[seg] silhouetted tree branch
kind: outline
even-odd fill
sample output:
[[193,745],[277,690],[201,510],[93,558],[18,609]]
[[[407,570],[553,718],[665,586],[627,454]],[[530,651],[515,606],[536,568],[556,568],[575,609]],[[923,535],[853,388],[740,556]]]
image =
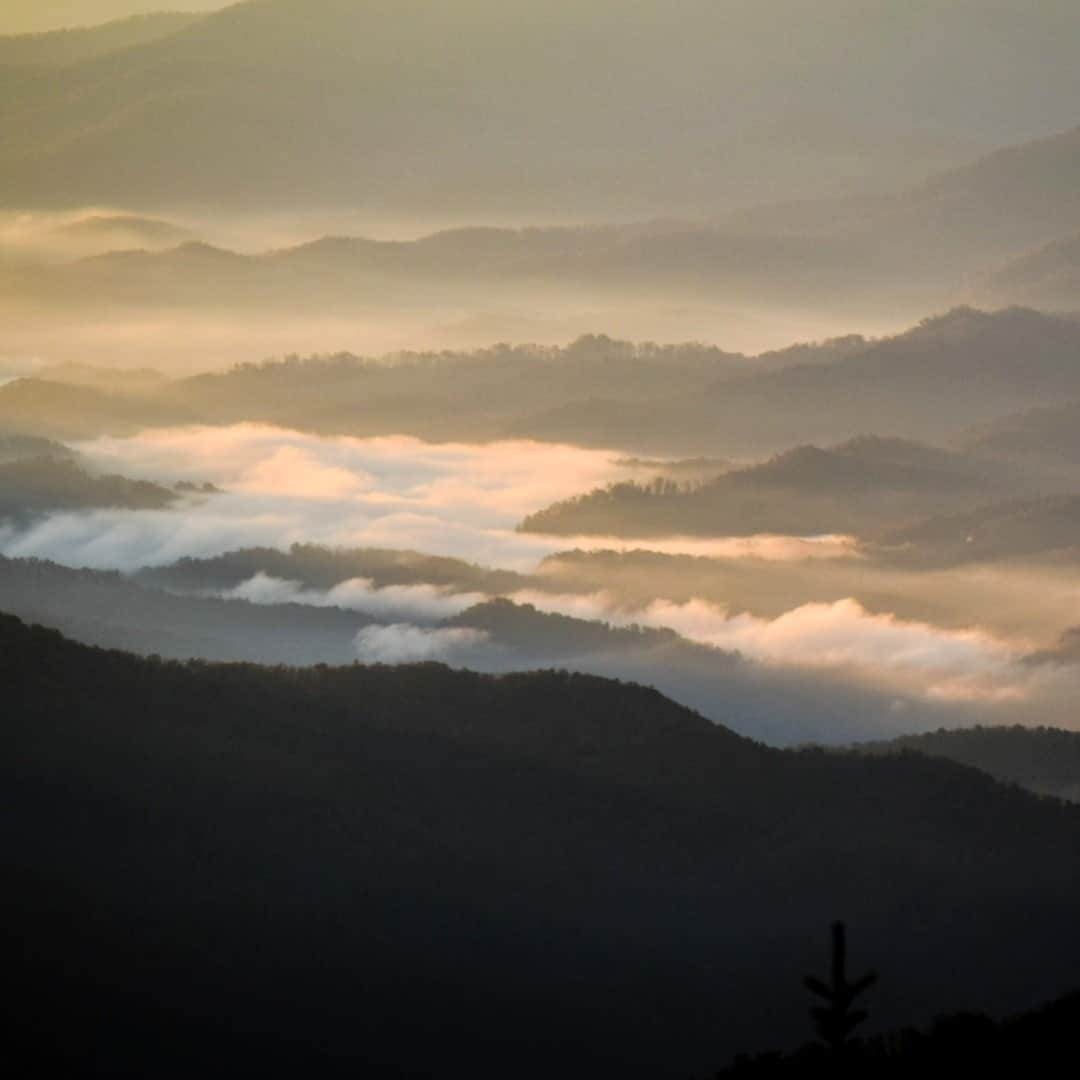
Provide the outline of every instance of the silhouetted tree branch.
[[804,981],[807,988],[827,1002],[825,1006],[815,1006],[811,1011],[819,1037],[838,1054],[843,1049],[850,1034],[867,1016],[865,1010],[851,1008],[855,1000],[877,981],[877,973],[872,971],[850,983],[846,975],[846,936],[844,922],[836,922],[832,928],[832,966],[831,979],[828,984],[812,976],[806,977]]

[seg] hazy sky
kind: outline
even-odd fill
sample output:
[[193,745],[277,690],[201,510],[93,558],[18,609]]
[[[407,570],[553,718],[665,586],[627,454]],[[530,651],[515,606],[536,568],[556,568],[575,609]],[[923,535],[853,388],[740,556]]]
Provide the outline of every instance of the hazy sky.
[[87,26],[118,18],[158,11],[189,12],[214,10],[227,6],[227,0],[0,0],[0,34],[40,32],[78,26]]

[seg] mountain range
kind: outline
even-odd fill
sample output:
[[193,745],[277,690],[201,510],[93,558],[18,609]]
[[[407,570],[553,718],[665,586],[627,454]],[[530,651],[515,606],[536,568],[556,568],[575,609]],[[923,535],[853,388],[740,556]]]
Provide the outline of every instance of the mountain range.
[[972,456],[897,439],[863,436],[828,449],[806,446],[787,451],[762,464],[729,470],[712,479],[683,485],[663,477],[649,484],[622,483],[550,506],[527,517],[520,526],[523,531],[558,534],[644,537],[657,536],[748,536],[767,533],[797,535],[866,534],[940,513],[978,506],[1039,485],[1038,475]]
[[[334,202],[429,211],[524,210],[535,220],[565,215],[713,212],[729,204],[898,189],[988,147],[1074,123],[1076,10],[1062,0],[1030,6],[1003,2],[991,13],[969,0],[940,11],[831,0],[810,8],[799,0],[782,0],[767,14],[743,1],[723,6],[688,0],[675,21],[653,0],[628,9],[609,0],[548,4],[542,16],[526,1],[464,0],[451,9],[423,0],[386,5],[355,0],[253,0],[177,27],[173,32],[9,86],[2,112],[8,132],[0,197],[11,204],[238,205]],[[923,205],[932,212],[971,187],[970,174],[962,173],[925,191]],[[922,56],[921,78],[913,82],[895,54],[898,33]],[[1013,43],[1009,68],[990,64],[1000,33]],[[922,100],[934,100],[934,122],[912,123]],[[1008,159],[991,165],[992,176],[1024,173]],[[992,200],[1004,193],[999,180],[973,185]],[[1048,210],[1032,197],[1024,210],[1045,218]],[[67,107],[75,93],[84,99],[77,113]]]
[[[365,629],[383,644],[379,657],[388,663],[411,659],[410,641],[431,642],[427,652],[434,658],[493,674],[554,668],[598,674],[653,686],[713,719],[725,718],[734,729],[780,746],[814,742],[834,744],[928,728],[948,722],[948,714],[915,696],[905,699],[905,710],[896,709],[897,692],[812,672],[767,670],[733,652],[696,643],[669,629],[610,625],[606,622],[542,611],[528,602],[509,600],[497,590],[467,599],[453,615],[409,611],[408,585],[430,592],[440,570],[471,575],[479,587],[481,568],[418,557],[394,564],[386,552],[331,552],[301,548],[290,553],[250,551],[145,570],[134,576],[65,567],[44,560],[0,558],[0,595],[9,613],[60,631],[79,642],[172,659],[304,665],[350,664],[362,656]],[[276,562],[297,568],[293,579],[317,578],[334,565],[371,568],[372,576],[352,595],[253,598],[252,580],[261,581]],[[372,580],[407,582],[405,594],[369,592]],[[489,570],[484,577],[489,588],[506,576]],[[339,569],[333,586],[358,580]]]
[[707,454],[752,460],[808,444],[824,446],[867,435],[936,443],[975,438],[970,429],[1030,408],[1056,406],[1080,397],[1079,320],[1019,309],[989,313],[961,307],[895,335],[871,340],[850,336],[752,358],[701,345],[657,346],[588,335],[564,348],[500,346],[463,353],[405,354],[377,362],[342,354],[251,365],[180,379],[92,385],[47,371],[0,386],[0,429],[61,439],[130,433],[146,427],[196,423],[268,422],[328,435],[412,434],[425,439],[480,441],[526,438],[663,455]]
[[[913,179],[972,150],[1048,122],[1046,101],[1017,76],[1010,99],[982,70],[994,37],[970,17],[968,0],[943,17],[875,11],[856,23],[853,0],[830,0],[811,11],[797,0],[766,17],[751,4],[717,5],[689,0],[676,21],[654,0],[627,9],[608,0],[548,4],[542,15],[526,1],[463,0],[450,8],[424,0],[389,5],[353,0],[256,0],[226,8],[172,34],[9,87],[3,113],[10,135],[3,161],[3,199],[17,202],[124,205],[276,203],[334,201],[418,209],[523,209],[545,218],[575,206],[578,212],[714,207],[764,193],[783,197]],[[1016,70],[1047,77],[1046,52],[1062,59],[1056,78],[1063,100],[1076,97],[1067,62],[1075,17],[1070,5],[1056,2],[1039,17],[1004,4],[991,22],[1014,31]],[[920,36],[932,29],[940,44],[919,86],[904,82],[889,54],[897,32]],[[913,99],[955,82],[958,66],[972,82],[969,101],[932,125],[911,124]],[[839,43],[855,26],[860,48],[841,51]],[[83,92],[77,123],[66,102]],[[572,197],[556,207],[549,192],[560,188]],[[208,159],[219,163],[212,175],[199,166]]]

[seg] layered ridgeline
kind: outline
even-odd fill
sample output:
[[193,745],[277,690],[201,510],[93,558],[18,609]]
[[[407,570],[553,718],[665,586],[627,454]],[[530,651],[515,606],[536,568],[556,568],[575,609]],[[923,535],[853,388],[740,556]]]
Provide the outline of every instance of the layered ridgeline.
[[966,434],[963,445],[973,453],[1031,463],[1044,468],[1056,468],[1073,471],[1080,462],[1080,401],[1073,400],[1005,415],[985,424]]
[[0,387],[0,430],[15,434],[30,434],[56,440],[76,440],[98,434],[131,435],[146,427],[175,425],[190,419],[188,414],[167,405],[161,405],[141,394],[130,394],[123,389],[105,389],[59,381],[33,378],[21,378]]
[[119,36],[132,33],[131,27],[141,23],[170,25],[169,30],[175,30],[193,21],[197,15],[225,6],[217,0],[171,0],[162,6],[153,0],[50,0],[46,5],[34,0],[6,0],[0,19],[0,34],[12,35],[25,41],[63,39],[69,36],[98,35],[108,36],[114,32]]
[[979,287],[978,294],[983,302],[994,304],[1021,304],[1050,310],[1071,311],[1080,310],[1080,236],[1073,235],[1056,240],[1034,252],[1024,254],[989,274]]
[[940,1011],[1021,1009],[1074,984],[1079,960],[1073,928],[1080,884],[1074,852],[1080,812],[1000,785],[974,770],[919,756],[870,757],[767,751],[643,689],[565,673],[490,677],[429,666],[292,670],[166,664],[85,648],[7,617],[0,621],[0,668],[7,696],[2,780],[10,813],[3,908],[9,972],[21,990],[9,1015],[36,1064],[73,1073],[316,1070],[319,1074],[465,1072],[475,1076],[706,1075],[738,1050],[793,1045],[806,1039],[801,974],[817,968],[823,927],[840,914],[858,929],[859,952],[883,973],[871,1005],[877,1026],[924,1022]]
[[[903,231],[895,220],[915,212],[892,209],[875,226],[859,211],[848,229],[793,225],[784,230],[756,220],[700,223],[667,218],[634,224],[524,228],[454,228],[407,241],[333,235],[290,246],[273,246],[261,233],[251,237],[247,253],[198,239],[221,232],[221,226],[189,212],[180,220],[134,212],[42,214],[0,239],[3,309],[16,331],[31,332],[50,312],[88,325],[106,304],[113,318],[136,329],[149,316],[221,321],[264,313],[292,343],[320,332],[316,320],[339,319],[355,340],[377,340],[362,331],[365,322],[386,330],[407,319],[415,325],[410,340],[420,346],[441,327],[439,343],[474,344],[488,325],[487,340],[544,333],[546,340],[566,340],[575,333],[613,325],[652,339],[677,336],[776,341],[777,330],[766,331],[765,322],[806,327],[889,326],[972,299],[992,308],[1018,304],[1066,312],[1080,310],[1074,279],[1076,242],[1059,243],[1062,233],[1043,226],[985,252],[978,244],[985,231],[945,244],[939,210]],[[1073,217],[1062,229],[1080,229],[1080,209]],[[943,222],[967,218],[959,211]]]
[[867,550],[888,560],[918,568],[929,568],[1036,558],[1045,558],[1074,563],[1080,553],[1080,495],[1057,495],[1037,499],[1013,500],[974,509],[936,516],[907,525],[882,531]]
[[[340,0],[256,0],[237,5],[157,40],[12,85],[4,98],[5,144],[0,195],[8,203],[313,207],[333,203],[402,211],[516,213],[549,219],[556,212],[580,217],[713,211],[733,204],[894,189],[995,146],[1075,124],[1077,15],[1068,3],[1000,4],[990,16],[975,0],[953,4],[946,11],[871,9],[852,0],[828,0],[810,9],[798,0],[784,0],[766,13],[757,5],[685,0],[678,20],[657,0],[626,6],[610,0],[557,1],[540,10],[526,0],[462,0],[451,7],[424,0],[386,5]],[[923,214],[934,214],[967,179],[962,176],[922,196]],[[897,35],[917,42],[933,34],[935,49],[921,52],[917,81]],[[1001,195],[992,180],[1015,166],[1004,161],[978,189]],[[1002,39],[1014,44],[1007,68],[994,62]],[[94,90],[76,110],[70,103],[88,86]],[[979,215],[994,223],[992,201]],[[933,127],[911,120],[933,114]],[[1023,207],[1046,218],[1045,206]]]
[[882,529],[948,511],[972,508],[1054,482],[1035,471],[1011,468],[1000,462],[902,440],[863,436],[828,449],[806,446],[785,452],[763,464],[731,470],[709,481],[684,484],[663,477],[651,483],[624,482],[556,504],[527,517],[520,527],[526,532],[640,537],[671,536],[748,536],[767,533],[796,535],[873,534]]
[[749,357],[699,345],[658,346],[587,336],[564,348],[498,346],[471,352],[396,355],[379,362],[343,355],[238,366],[230,371],[156,383],[142,380],[135,387],[74,385],[61,373],[44,372],[0,386],[0,428],[59,438],[130,434],[142,427],[195,423],[268,422],[323,434],[369,435],[406,433],[437,440],[487,441],[512,437],[620,448],[647,454],[754,457],[805,444],[825,446],[868,434],[934,442],[958,437],[971,425],[985,424],[1022,409],[1080,400],[1080,321],[1019,309],[993,313],[958,308],[895,336],[874,340],[851,337]]
[[[1080,228],[1080,135],[1075,127],[1080,17],[1066,1],[1028,5],[957,0],[944,11],[842,1],[779,0],[770,7],[685,0],[675,21],[661,2],[556,1],[539,13],[530,0],[376,3],[347,0],[253,0],[193,21],[168,17],[61,34],[0,39],[0,206],[12,211],[0,236],[0,308],[13,354],[137,363],[149,354],[189,371],[196,353],[215,365],[281,350],[476,345],[497,339],[559,341],[603,327],[649,339],[722,338],[754,349],[777,343],[785,324],[808,336],[847,324],[882,329],[964,301],[1075,309],[1075,236]],[[454,229],[405,244],[362,238],[479,222],[563,227]],[[53,230],[50,219],[84,215],[116,220]],[[930,54],[896,48],[897,40],[936,43]],[[1011,41],[1009,66],[998,63],[999,41]]]
[[1080,733],[1048,728],[978,726],[967,730],[934,732],[905,736],[886,743],[865,744],[856,748],[860,752],[876,754],[918,753],[945,758],[979,769],[1006,783],[1014,783],[1037,793],[1080,802]]
[[117,475],[96,473],[87,469],[77,454],[64,445],[34,436],[0,436],[0,526],[25,525],[34,519],[54,512],[110,508],[141,510],[165,509],[176,503],[179,497],[178,492],[147,481],[130,479]]
[[65,567],[43,561],[0,558],[0,601],[5,611],[62,631],[78,641],[175,659],[206,659],[281,664],[349,663],[356,658],[355,636],[374,621],[372,616],[335,607],[321,608],[284,602],[271,608],[213,594],[183,596],[142,586],[122,574]]
[[[828,672],[765,666],[735,652],[697,642],[662,626],[610,625],[599,611],[591,619],[542,610],[543,594],[515,599],[505,573],[421,556],[395,559],[383,552],[332,553],[301,548],[289,554],[256,550],[140,572],[135,579],[116,573],[74,569],[39,560],[0,559],[0,601],[6,611],[60,631],[81,642],[167,658],[305,665],[434,660],[489,673],[553,668],[597,674],[649,685],[746,735],[777,745],[848,742],[974,721],[977,708],[935,703],[921,694]],[[471,592],[454,592],[453,580],[471,579]],[[262,566],[291,574],[289,578],[272,577]],[[444,574],[450,579],[441,587],[430,583]],[[513,585],[543,586],[537,578]]]
[[[90,60],[157,40],[193,25],[199,16],[178,12],[131,14],[99,25],[49,31],[29,32],[0,37],[0,72],[7,68],[24,69],[62,66]],[[0,35],[8,34],[5,22],[0,20]],[[51,8],[63,6],[52,3]],[[35,73],[27,70],[28,77]]]

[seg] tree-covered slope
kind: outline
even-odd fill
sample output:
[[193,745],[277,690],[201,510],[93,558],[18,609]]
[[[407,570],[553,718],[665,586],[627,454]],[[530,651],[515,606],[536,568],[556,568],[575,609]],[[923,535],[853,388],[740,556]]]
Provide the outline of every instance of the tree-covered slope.
[[978,769],[1004,782],[1017,784],[1035,792],[1080,802],[1080,733],[1053,728],[978,726],[970,729],[945,730],[905,736],[886,742],[865,744],[856,748],[861,752],[876,753],[916,752],[949,759]]
[[831,448],[799,446],[758,465],[728,471],[708,481],[687,485],[662,478],[646,484],[625,482],[560,502],[530,515],[521,525],[523,531],[569,535],[592,534],[637,537],[672,535],[737,536],[769,533],[797,535],[866,534],[941,512],[973,507],[1031,484],[1032,478],[1002,465],[903,440],[864,436]]
[[814,968],[821,928],[841,913],[859,928],[860,948],[883,973],[873,1015],[879,1024],[919,1021],[946,1008],[1017,1008],[1065,990],[1080,962],[1072,930],[1080,886],[1075,850],[1080,811],[1041,801],[960,766],[919,756],[875,758],[767,751],[641,688],[555,672],[497,678],[427,666],[294,669],[168,664],[86,648],[5,617],[0,623],[6,873],[2,903],[8,974],[18,988],[11,1055],[32,1050],[36,1067],[63,1067],[68,1075],[223,1075],[228,1072],[408,1075],[704,1075],[739,1049],[794,1044],[804,1037],[800,975]]

